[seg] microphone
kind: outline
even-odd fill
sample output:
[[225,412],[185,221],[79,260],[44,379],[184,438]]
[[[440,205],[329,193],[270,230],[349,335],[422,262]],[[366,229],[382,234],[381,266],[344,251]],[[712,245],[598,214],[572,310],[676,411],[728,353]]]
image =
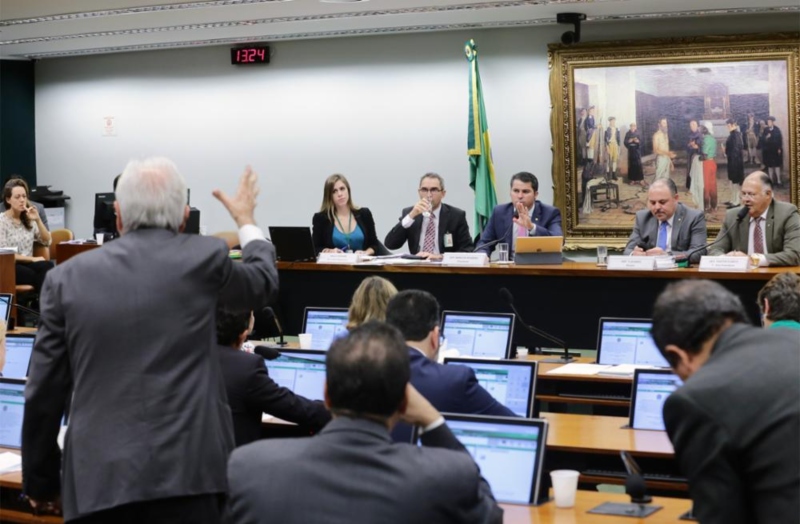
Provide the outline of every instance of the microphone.
[[513,227],[514,223],[513,224],[513,220],[509,227],[503,235],[499,238],[483,244],[476,246],[472,252],[475,253],[484,248],[493,246],[504,241],[506,236],[510,233]]
[[630,495],[632,503],[639,504],[647,504],[652,502],[652,497],[646,493],[646,485],[640,468],[638,464],[628,452],[623,450],[620,455],[628,474],[625,481],[626,494]]
[[[38,319],[42,318],[41,317],[41,313],[35,310],[19,304],[15,302],[11,305],[21,311],[32,315]],[[18,327],[17,323],[13,317],[10,317],[8,321],[7,330],[12,330]],[[38,321],[37,326],[38,328]]]
[[[705,245],[690,251],[685,254],[685,259],[691,263],[691,256],[698,252],[709,248],[717,244],[730,235],[730,233],[733,228],[729,228],[724,231],[724,234],[720,235],[717,239]],[[744,218],[749,212],[749,207],[743,206],[739,211],[736,216],[736,225],[740,224]]]
[[260,345],[253,348],[253,353],[258,355],[267,360],[274,360],[281,356],[281,354],[279,350],[275,348],[267,346]]
[[556,359],[545,359],[540,362],[555,363],[568,363],[575,360],[569,356],[568,348],[565,342],[535,327],[525,323],[514,304],[514,298],[510,291],[506,287],[500,288],[499,293],[506,301],[516,316],[522,326],[533,333],[563,348],[564,352],[564,355]]

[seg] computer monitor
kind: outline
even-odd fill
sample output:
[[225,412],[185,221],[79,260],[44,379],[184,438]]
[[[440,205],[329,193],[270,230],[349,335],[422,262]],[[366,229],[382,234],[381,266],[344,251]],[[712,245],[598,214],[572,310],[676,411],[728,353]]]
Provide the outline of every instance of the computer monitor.
[[472,368],[481,386],[487,391],[499,402],[521,417],[530,418],[536,416],[534,410],[535,388],[536,382],[538,361],[520,361],[510,360],[504,361],[468,358],[454,358],[446,357],[443,362],[448,365],[463,365]]
[[664,403],[671,393],[683,385],[682,380],[669,370],[636,369],[634,375],[632,389],[632,395],[629,419],[629,425],[632,429],[655,430],[665,430],[662,411]]
[[109,193],[97,193],[95,196],[95,207],[93,224],[94,232],[103,232],[103,233],[116,236],[117,232],[116,225],[116,214],[114,209],[115,195],[114,191]]
[[444,311],[442,315],[442,331],[447,343],[447,349],[457,349],[460,355],[467,356],[502,359],[510,356],[512,338],[514,326],[514,315],[510,313],[495,313]]
[[658,367],[669,367],[668,363],[658,350],[650,334],[652,323],[651,319],[611,318],[604,317],[599,320],[597,355],[597,363],[605,365],[616,365],[620,364],[637,365],[646,365]]
[[4,321],[7,327],[10,318],[12,305],[13,295],[6,293],[0,293],[0,321]]
[[275,248],[277,260],[287,262],[312,261],[316,261],[316,253],[311,234],[310,228],[306,227],[293,227],[271,226],[269,229],[270,238]]
[[273,360],[265,360],[265,364],[272,379],[279,385],[291,390],[296,394],[312,400],[324,400],[324,389],[326,374],[325,351],[307,350],[294,350],[290,351],[281,351],[281,356]]
[[0,447],[19,449],[21,448],[21,436],[24,408],[24,392],[26,381],[21,379],[4,378],[0,378]]
[[35,334],[6,334],[6,363],[2,370],[3,377],[22,379],[26,378],[28,374],[28,370],[35,339]]
[[304,313],[302,333],[312,334],[311,349],[320,350],[328,350],[334,340],[347,332],[348,309],[344,308],[336,308],[306,307]]
[[[497,502],[520,504],[538,504],[542,471],[546,445],[548,424],[546,420],[472,415],[459,415],[443,413],[450,430],[467,449],[479,467],[481,474],[487,481]],[[415,443],[420,441],[414,434]]]

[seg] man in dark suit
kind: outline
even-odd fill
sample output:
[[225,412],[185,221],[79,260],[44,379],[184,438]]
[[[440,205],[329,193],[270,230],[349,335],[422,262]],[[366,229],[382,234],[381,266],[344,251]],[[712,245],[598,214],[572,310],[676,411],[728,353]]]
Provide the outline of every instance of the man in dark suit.
[[[409,523],[501,523],[502,514],[476,464],[446,425],[440,413],[409,384],[409,357],[401,336],[395,329],[380,322],[371,321],[352,330],[347,337],[337,340],[327,354],[326,402],[335,417],[316,437],[301,439],[264,440],[236,449],[229,460],[229,517],[233,524],[276,522],[284,524],[329,523]],[[422,427],[421,447],[405,443],[393,443],[388,432],[399,419]]]
[[443,178],[435,173],[427,173],[421,178],[418,191],[420,199],[414,206],[403,209],[400,220],[387,235],[384,242],[385,246],[390,249],[400,249],[407,240],[410,253],[431,258],[441,258],[441,254],[448,252],[471,252],[474,248],[464,210],[441,203],[446,193]]
[[[511,410],[501,404],[479,384],[472,368],[466,366],[438,364],[437,360],[440,344],[440,308],[436,299],[430,293],[419,290],[405,290],[394,296],[387,305],[386,322],[400,330],[406,342],[411,364],[411,384],[440,411],[456,413],[507,416],[516,416]],[[400,423],[393,432],[393,438],[397,441],[409,441],[412,428]]]
[[663,408],[664,421],[680,467],[688,479],[695,517],[704,524],[762,524],[800,522],[800,379],[800,342],[795,330],[765,330],[748,325],[746,315],[738,297],[716,282],[691,279],[669,285],[659,297],[654,307],[652,333],[654,341],[674,370],[684,381],[684,385],[668,397]]
[[[624,255],[643,255],[658,256],[670,253],[679,259],[686,257],[687,252],[703,247],[707,241],[707,231],[705,217],[703,211],[688,208],[679,202],[679,197],[676,185],[671,179],[656,179],[649,188],[647,203],[649,209],[640,211],[636,213],[633,231],[624,251]],[[705,248],[692,255],[692,262],[697,262],[705,253]]]
[[[22,434],[23,490],[37,508],[53,509],[60,495],[67,522],[175,522],[210,523],[220,520],[223,495],[227,490],[225,465],[235,442],[217,355],[214,316],[217,302],[248,310],[262,307],[278,288],[273,249],[252,217],[257,195],[256,175],[247,167],[234,197],[214,191],[238,225],[243,252],[243,263],[232,263],[223,240],[181,233],[188,217],[186,182],[172,162],[161,157],[129,162],[118,184],[116,206],[119,240],[77,257],[49,272],[41,294],[41,323],[31,360]],[[63,461],[56,439],[67,400],[71,398],[69,425]]]
[[496,244],[502,242],[509,244],[509,250],[513,253],[515,248],[516,240],[519,236],[563,236],[560,210],[537,200],[539,183],[537,179],[533,174],[526,172],[520,172],[511,177],[511,203],[499,205],[495,207],[478,243],[478,251],[483,252],[490,255]]
[[322,428],[332,417],[321,401],[313,401],[295,394],[290,390],[277,384],[269,375],[264,362],[264,358],[259,355],[245,352],[240,349],[252,327],[252,314],[248,312],[238,312],[219,305],[216,315],[218,354],[226,390],[228,403],[231,410],[236,447],[259,439],[261,434],[262,414],[267,413],[276,417],[305,426],[315,432]]
[[738,208],[728,210],[718,237],[719,242],[708,251],[710,255],[750,256],[754,266],[800,266],[800,218],[797,207],[790,203],[774,200],[770,177],[765,172],[757,171],[747,176],[742,184],[741,199],[742,205],[748,208],[749,220],[737,220]]

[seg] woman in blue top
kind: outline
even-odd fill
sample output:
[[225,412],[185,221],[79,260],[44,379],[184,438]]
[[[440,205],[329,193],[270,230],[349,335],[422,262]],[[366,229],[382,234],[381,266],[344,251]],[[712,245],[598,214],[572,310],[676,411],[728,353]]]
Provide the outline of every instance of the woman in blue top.
[[378,242],[373,218],[369,209],[355,206],[350,197],[350,186],[346,178],[340,174],[334,174],[326,179],[322,203],[320,211],[314,215],[312,233],[314,245],[317,252],[353,252],[371,255],[375,254]]

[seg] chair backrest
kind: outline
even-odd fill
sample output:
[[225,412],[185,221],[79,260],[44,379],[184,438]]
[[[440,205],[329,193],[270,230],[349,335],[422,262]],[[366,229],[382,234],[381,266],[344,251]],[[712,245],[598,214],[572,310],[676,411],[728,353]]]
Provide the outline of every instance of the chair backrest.
[[50,260],[57,260],[57,247],[60,242],[70,241],[74,239],[74,233],[69,229],[58,229],[51,231],[51,244],[49,247]]
[[212,236],[225,240],[227,244],[229,249],[233,249],[233,247],[240,244],[238,232],[234,231],[223,231],[212,234]]
[[32,255],[35,257],[42,257],[46,260],[51,260],[50,251],[47,246],[42,245],[37,243],[34,243]]

